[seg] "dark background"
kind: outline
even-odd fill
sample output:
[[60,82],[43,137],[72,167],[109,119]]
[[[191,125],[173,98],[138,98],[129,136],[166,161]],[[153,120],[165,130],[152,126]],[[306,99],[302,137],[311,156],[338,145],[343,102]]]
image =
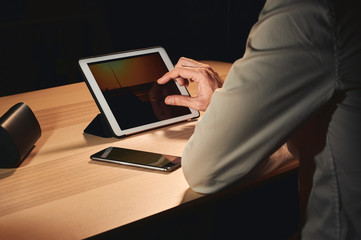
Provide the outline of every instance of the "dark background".
[[232,62],[239,58],[243,55],[246,39],[251,27],[258,18],[258,14],[265,0],[194,0],[172,1],[72,0],[39,1],[13,0],[2,4],[0,12],[0,96],[2,96],[83,81],[77,65],[77,60],[82,57],[159,45],[165,48],[174,64],[180,56],[184,56],[201,60],[216,60]]

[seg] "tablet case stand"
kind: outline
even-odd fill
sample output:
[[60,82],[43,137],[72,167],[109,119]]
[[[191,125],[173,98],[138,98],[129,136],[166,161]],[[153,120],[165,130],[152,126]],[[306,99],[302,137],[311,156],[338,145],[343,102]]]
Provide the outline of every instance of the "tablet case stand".
[[104,114],[99,113],[90,123],[86,128],[85,127],[84,133],[95,135],[101,137],[107,138],[114,137],[114,135],[111,130],[109,126],[107,121],[103,115]]
[[1,155],[0,160],[0,168],[15,168],[19,166],[28,155],[34,147],[35,144],[41,135],[41,129],[39,123],[31,109],[26,104],[21,102],[16,104],[9,109],[0,119],[0,151]]

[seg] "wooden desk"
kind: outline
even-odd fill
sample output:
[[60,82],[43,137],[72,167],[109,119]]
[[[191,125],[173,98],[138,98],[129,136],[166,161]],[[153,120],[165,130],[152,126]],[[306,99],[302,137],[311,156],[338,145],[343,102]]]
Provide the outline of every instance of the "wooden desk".
[[[115,146],[180,156],[187,141],[193,132],[196,121],[182,123],[138,134],[121,139],[111,138],[102,138],[82,133],[84,128],[99,112],[84,82],[70,85],[10,96],[0,98],[0,116],[17,102],[26,102],[34,112],[38,119],[42,128],[42,135],[33,150],[18,169],[0,169],[0,239],[82,239],[141,219],[180,205],[184,202],[200,197],[202,195],[190,191],[180,168],[173,173],[164,173],[90,161],[89,156],[93,153],[109,146]],[[223,78],[228,72],[230,64],[210,62]],[[281,172],[295,167],[297,165],[288,165],[276,171]],[[191,94],[195,95],[195,86],[191,85],[190,90]]]

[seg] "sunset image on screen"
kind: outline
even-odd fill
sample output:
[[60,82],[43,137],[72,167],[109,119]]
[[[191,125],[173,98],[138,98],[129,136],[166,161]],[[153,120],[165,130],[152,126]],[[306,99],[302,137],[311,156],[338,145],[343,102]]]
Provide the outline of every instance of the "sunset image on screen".
[[137,57],[118,60],[108,61],[103,62],[94,64],[90,64],[89,67],[98,84],[102,91],[110,90],[138,85],[154,82],[168,71],[159,54],[155,53],[156,54],[151,54]]

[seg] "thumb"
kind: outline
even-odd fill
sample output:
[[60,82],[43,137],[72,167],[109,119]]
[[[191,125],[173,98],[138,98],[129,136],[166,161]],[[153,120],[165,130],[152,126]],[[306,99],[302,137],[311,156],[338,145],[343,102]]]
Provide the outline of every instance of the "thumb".
[[195,109],[194,106],[194,100],[192,97],[180,95],[171,95],[167,97],[166,96],[165,102],[167,105],[171,105],[180,106],[189,107]]

